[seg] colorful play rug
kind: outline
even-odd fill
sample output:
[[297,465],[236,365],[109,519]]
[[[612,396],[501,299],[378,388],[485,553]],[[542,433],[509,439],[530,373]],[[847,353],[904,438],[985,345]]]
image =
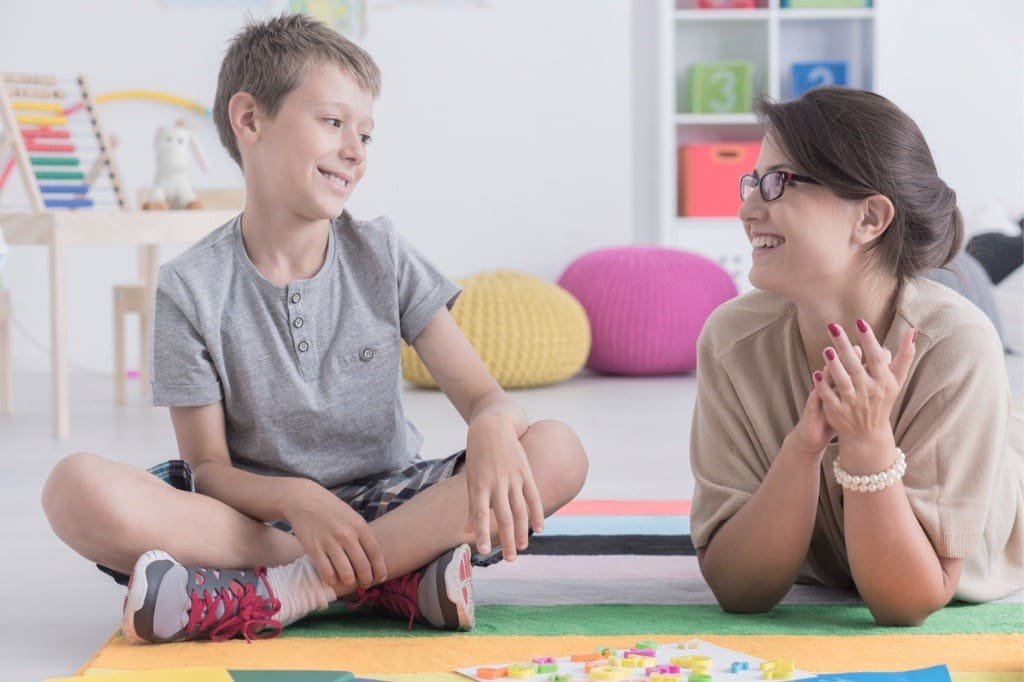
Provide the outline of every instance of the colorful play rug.
[[[642,641],[664,644],[695,639],[761,659],[792,661],[796,668],[817,673],[859,671],[906,671],[946,664],[954,682],[1021,682],[1024,678],[1024,605],[1021,593],[995,604],[946,606],[918,628],[875,627],[867,609],[849,594],[797,585],[770,614],[728,615],[719,608],[699,573],[689,535],[689,502],[576,501],[546,523],[545,532],[531,539],[530,551],[515,561],[474,570],[478,625],[472,633],[440,632],[420,625],[409,631],[405,623],[339,607],[300,621],[275,639],[255,642],[202,642],[144,646],[128,645],[117,632],[78,673],[87,675],[157,669],[353,671],[358,677],[401,682],[466,682],[455,669],[592,652],[605,648],[629,648]],[[729,682],[731,673],[727,670],[713,677],[714,682]],[[532,679],[548,681],[547,674]]]

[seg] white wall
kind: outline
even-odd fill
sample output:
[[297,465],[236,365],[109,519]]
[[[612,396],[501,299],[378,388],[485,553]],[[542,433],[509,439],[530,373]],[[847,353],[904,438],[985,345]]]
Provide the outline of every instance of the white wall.
[[[371,2],[368,31],[362,42],[383,68],[384,88],[375,112],[376,127],[369,171],[349,206],[356,216],[390,215],[415,244],[453,277],[505,266],[554,280],[575,255],[595,247],[632,241],[630,138],[630,7],[623,0],[489,0],[469,4]],[[94,93],[133,88],[162,89],[212,106],[218,66],[226,42],[243,23],[243,4],[256,5],[255,15],[280,10],[284,3],[211,2],[210,7],[168,6],[159,0],[56,1],[6,2],[12,21],[0,22],[0,70],[88,75]],[[127,247],[76,248],[69,256],[69,357],[74,366],[110,371],[112,335],[111,285],[134,277],[134,250]],[[48,345],[46,258],[42,248],[13,249],[4,277],[15,299],[17,326],[14,336],[14,366],[46,369],[49,359],[29,339]],[[151,142],[156,125],[173,122],[183,111],[143,100],[99,105],[106,127],[122,139],[118,157],[126,185],[144,187],[152,177]],[[240,184],[239,174],[219,145],[211,121],[185,112],[214,163],[208,176],[196,175],[196,185],[219,186]],[[166,246],[161,253],[165,259],[181,249]]]
[[994,213],[988,209],[996,204],[1017,217],[1024,212],[1024,0],[878,0],[879,35],[877,91],[892,99],[917,121],[930,145],[940,174],[956,191],[969,233],[993,227],[984,220]]
[[[390,215],[410,238],[452,276],[507,266],[553,280],[574,256],[597,246],[650,240],[653,193],[644,190],[655,185],[652,108],[653,27],[650,0],[482,0],[461,7],[444,3],[370,0],[369,29],[363,42],[383,68],[385,89],[374,113],[377,123],[370,170],[349,206],[357,216]],[[1024,210],[1024,3],[1020,0],[878,0],[880,29],[878,89],[915,116],[930,141],[941,172],[957,191],[968,218],[994,201]],[[217,69],[225,44],[243,22],[245,0],[213,0],[208,7],[154,0],[0,0],[6,21],[0,22],[0,70],[88,75],[94,93],[137,88],[158,89],[212,105]],[[134,249],[127,247],[81,247],[69,254],[69,356],[74,367],[111,371],[111,286],[134,277]],[[129,188],[145,187],[152,175],[150,148],[154,128],[184,115],[207,149],[212,165],[209,175],[196,175],[197,185],[239,185],[239,174],[220,147],[211,123],[200,116],[151,102],[128,101],[100,105],[106,127],[122,139],[118,157]],[[47,369],[49,358],[31,339],[48,345],[46,257],[43,248],[13,248],[4,276],[15,302],[14,362],[17,368]],[[267,0],[254,14],[281,10],[284,0]],[[164,259],[181,250],[165,246]]]

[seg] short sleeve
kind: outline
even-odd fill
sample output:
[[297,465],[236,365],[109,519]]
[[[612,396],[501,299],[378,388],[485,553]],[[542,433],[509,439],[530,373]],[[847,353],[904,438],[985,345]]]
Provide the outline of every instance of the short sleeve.
[[751,426],[727,372],[712,350],[699,343],[697,366],[697,394],[691,431],[690,450],[690,463],[695,482],[691,513],[691,534],[694,545],[698,549],[706,546],[718,528],[739,511],[755,492],[766,474],[766,466],[757,455],[757,448],[750,435]]
[[991,327],[974,325],[960,327],[925,349],[908,382],[905,404],[897,420],[895,431],[897,444],[907,455],[907,469],[903,481],[911,507],[939,555],[952,558],[962,558],[972,553],[982,541],[1001,459],[1004,455],[1011,400],[1002,349],[997,335]]
[[425,327],[439,310],[443,307],[451,308],[461,290],[455,283],[450,280],[432,263],[415,249],[401,234],[394,232],[393,249],[397,279],[400,330],[402,338],[411,345]]
[[181,277],[171,268],[165,266],[160,269],[154,300],[154,312],[151,373],[151,382],[154,405],[176,407],[209,405],[223,399],[221,384],[202,333],[195,306],[191,304],[193,295]]

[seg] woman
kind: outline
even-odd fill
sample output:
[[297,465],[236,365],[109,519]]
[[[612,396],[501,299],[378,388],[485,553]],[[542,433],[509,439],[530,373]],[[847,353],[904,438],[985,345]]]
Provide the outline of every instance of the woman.
[[917,275],[945,264],[959,251],[964,229],[954,193],[938,176],[928,147],[917,125],[895,105],[875,93],[844,88],[820,88],[781,105],[762,98],[755,105],[766,132],[755,170],[742,178],[740,217],[754,250],[750,280],[759,290],[723,305],[710,317],[699,340],[698,389],[691,443],[691,463],[696,482],[691,523],[701,569],[723,609],[751,613],[773,608],[796,580],[858,590],[878,624],[916,625],[955,597],[971,601],[993,600],[1023,587],[1024,523],[1022,508],[1024,472],[1020,415],[1013,415],[1000,339],[984,314],[951,290]]

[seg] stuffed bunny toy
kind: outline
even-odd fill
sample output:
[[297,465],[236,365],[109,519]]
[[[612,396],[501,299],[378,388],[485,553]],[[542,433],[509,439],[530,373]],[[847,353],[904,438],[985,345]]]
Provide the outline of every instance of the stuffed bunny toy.
[[148,201],[143,204],[143,209],[195,209],[202,208],[188,176],[189,149],[190,147],[203,171],[207,169],[205,156],[196,139],[190,135],[183,120],[179,119],[173,127],[160,126],[157,130],[154,142],[156,157],[156,171],[153,187]]

